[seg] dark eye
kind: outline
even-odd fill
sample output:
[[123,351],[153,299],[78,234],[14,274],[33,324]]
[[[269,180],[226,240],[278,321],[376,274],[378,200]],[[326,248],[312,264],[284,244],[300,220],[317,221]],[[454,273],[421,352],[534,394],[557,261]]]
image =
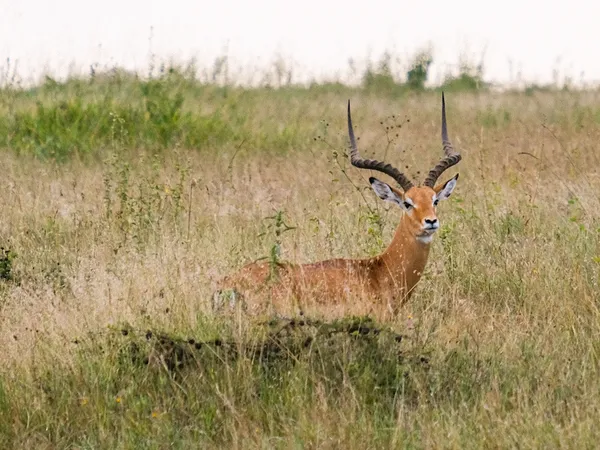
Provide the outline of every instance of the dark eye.
[[439,199],[435,199],[433,203],[434,206],[437,206],[439,202]]
[[406,209],[410,209],[413,205],[410,203],[406,201],[404,201],[404,206]]

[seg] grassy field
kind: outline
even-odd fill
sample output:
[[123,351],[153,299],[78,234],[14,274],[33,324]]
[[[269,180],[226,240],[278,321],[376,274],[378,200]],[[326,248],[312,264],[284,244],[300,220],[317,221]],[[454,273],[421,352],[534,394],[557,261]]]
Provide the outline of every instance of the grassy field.
[[[327,258],[375,255],[389,243],[401,212],[378,200],[368,185],[369,172],[351,168],[346,156],[345,101],[352,99],[354,120],[363,154],[387,159],[421,179],[440,157],[440,92],[353,89],[335,84],[308,88],[248,89],[200,85],[179,72],[146,82],[120,73],[58,83],[51,80],[32,90],[4,89],[0,98],[0,121],[2,182],[0,234],[0,448],[594,448],[600,440],[600,173],[600,93],[536,90],[525,93],[449,92],[446,96],[450,136],[464,159],[444,176],[461,175],[453,197],[438,208],[442,227],[435,239],[424,278],[394,324],[372,324],[367,319],[330,322],[263,323],[210,315],[210,297],[215,281],[249,261],[281,252],[279,258],[303,263]],[[283,233],[280,218],[291,228]]]

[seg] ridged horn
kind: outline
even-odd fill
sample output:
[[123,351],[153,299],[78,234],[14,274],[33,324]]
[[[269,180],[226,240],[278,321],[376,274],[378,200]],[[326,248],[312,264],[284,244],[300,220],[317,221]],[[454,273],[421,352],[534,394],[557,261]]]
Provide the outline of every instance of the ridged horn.
[[448,136],[446,119],[444,94],[442,91],[442,132],[441,132],[444,155],[446,155],[440,161],[429,173],[423,184],[426,186],[433,188],[437,180],[442,173],[449,168],[457,164],[462,158],[460,154],[454,150],[453,146],[450,141]]
[[351,164],[356,167],[362,169],[368,169],[381,172],[393,178],[402,188],[406,193],[414,184],[401,172],[390,164],[380,161],[362,158],[358,151],[353,129],[351,115],[350,100],[348,100],[348,109],[347,113],[348,117],[348,129],[350,144],[350,156]]

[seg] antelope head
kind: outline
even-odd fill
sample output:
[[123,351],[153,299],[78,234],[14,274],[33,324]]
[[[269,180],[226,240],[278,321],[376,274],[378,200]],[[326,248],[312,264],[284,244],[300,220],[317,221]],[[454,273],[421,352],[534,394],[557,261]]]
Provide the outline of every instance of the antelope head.
[[441,174],[450,167],[456,165],[461,159],[461,155],[455,151],[448,137],[446,121],[444,94],[442,92],[442,129],[441,133],[444,155],[438,163],[429,173],[422,185],[415,186],[408,177],[390,164],[378,160],[363,159],[359,154],[353,129],[350,110],[350,100],[348,104],[348,129],[351,149],[350,154],[351,164],[357,168],[368,169],[381,172],[391,177],[398,183],[402,190],[396,188],[373,177],[369,178],[372,188],[381,199],[396,204],[406,212],[405,222],[410,233],[419,241],[426,244],[430,243],[434,234],[438,229],[440,225],[436,212],[436,208],[439,202],[450,197],[457,183],[458,174],[443,183],[436,183]]

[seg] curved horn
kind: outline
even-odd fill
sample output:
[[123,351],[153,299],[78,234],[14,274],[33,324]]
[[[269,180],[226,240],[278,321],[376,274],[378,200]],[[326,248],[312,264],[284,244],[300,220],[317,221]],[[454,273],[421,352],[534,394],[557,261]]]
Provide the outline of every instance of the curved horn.
[[401,172],[390,164],[376,160],[364,159],[360,156],[357,147],[356,141],[353,130],[350,108],[350,100],[348,100],[348,130],[351,148],[350,153],[351,164],[358,168],[375,170],[386,174],[391,177],[401,186],[404,191],[408,191],[414,184]]
[[445,157],[441,159],[439,163],[430,171],[423,185],[433,188],[438,178],[444,171],[458,163],[461,159],[461,155],[455,151],[448,137],[445,109],[445,101],[444,94],[442,91],[442,139],[443,149]]

